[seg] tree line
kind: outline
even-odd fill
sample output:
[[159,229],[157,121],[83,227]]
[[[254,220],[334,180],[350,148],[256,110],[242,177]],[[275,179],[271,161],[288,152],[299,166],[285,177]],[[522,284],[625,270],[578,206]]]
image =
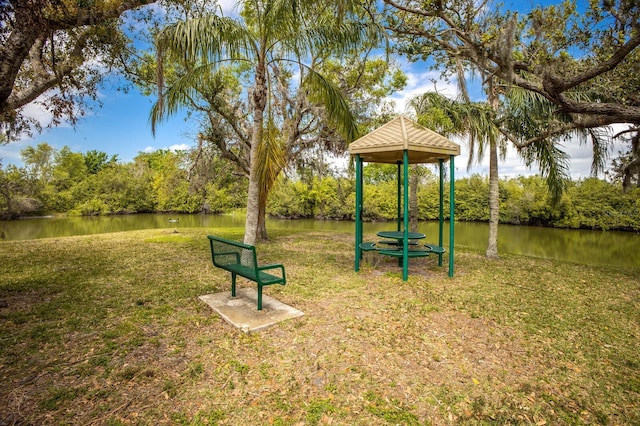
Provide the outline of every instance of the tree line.
[[[103,152],[93,150],[85,153],[72,152],[67,146],[58,151],[44,142],[35,147],[28,147],[22,151],[23,167],[12,165],[0,168],[0,216],[5,219],[28,215],[63,213],[74,215],[96,215],[146,213],[227,213],[246,208],[248,179],[236,171],[232,163],[215,155],[197,150],[175,152],[166,150],[138,154],[131,162],[123,163]],[[571,181],[560,199],[555,201],[544,179],[535,175],[501,179],[499,183],[500,222],[507,224],[590,229],[640,231],[640,188],[625,192],[620,190],[620,184],[594,178]],[[307,173],[291,172],[278,178],[267,201],[267,215],[283,218],[308,218],[334,220],[353,220],[355,208],[355,182],[353,173],[325,170],[321,173],[314,173],[307,169]],[[370,164],[364,167],[364,221],[396,220],[397,198],[396,167],[387,165]],[[456,180],[455,201],[455,220],[489,222],[489,177],[476,174]],[[419,220],[437,220],[439,199],[438,178],[428,166],[420,166],[417,196]]]

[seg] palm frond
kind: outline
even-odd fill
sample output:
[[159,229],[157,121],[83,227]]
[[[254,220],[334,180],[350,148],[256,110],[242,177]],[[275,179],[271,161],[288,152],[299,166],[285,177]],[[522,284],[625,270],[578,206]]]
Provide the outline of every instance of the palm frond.
[[464,103],[458,106],[459,112],[462,123],[461,134],[465,134],[469,136],[470,142],[470,150],[469,161],[466,167],[470,168],[475,161],[479,162],[483,160],[485,154],[485,150],[489,148],[492,141],[496,143],[500,140],[499,131],[494,120],[494,113],[486,103],[472,103],[470,104]]
[[356,51],[362,46],[364,42],[377,44],[384,39],[384,35],[379,28],[359,22],[349,21],[337,23],[333,20],[325,17],[321,17],[315,22],[313,27],[306,30],[305,37],[309,42],[309,51],[317,51],[328,50],[338,54],[345,54]]
[[[164,60],[173,59],[179,62],[206,64],[210,69],[219,66],[222,60],[231,61],[246,58],[249,51],[253,49],[253,38],[250,32],[242,25],[233,19],[211,15],[179,22],[167,26],[156,36],[156,48],[157,62],[156,75],[158,91],[158,100],[152,109],[151,115],[152,131],[155,132],[155,124],[176,111],[176,105],[165,106],[165,102],[171,102],[165,99],[164,80]],[[194,78],[201,78],[202,74],[196,71]],[[178,90],[174,90],[175,95],[182,93]],[[192,78],[187,75],[187,79]]]
[[569,163],[570,157],[560,148],[558,144],[546,139],[545,141],[531,145],[521,150],[520,153],[528,167],[534,163],[538,163],[541,175],[545,180],[552,196],[552,200],[554,203],[558,202],[570,178],[569,167]]
[[180,78],[170,87],[159,96],[158,100],[152,107],[149,119],[151,124],[152,133],[155,135],[156,125],[163,121],[168,117],[176,113],[180,108],[188,103],[189,98],[194,98],[197,94],[197,86],[205,79],[210,78],[211,74],[211,64],[205,64],[193,68],[190,72],[185,74]]
[[591,174],[596,177],[600,172],[604,172],[609,155],[608,142],[610,139],[608,129],[595,128],[593,129],[589,129],[588,132],[592,142],[592,156],[593,154],[591,169]]
[[550,102],[538,94],[518,88],[515,88],[508,91],[501,108],[501,126],[511,134],[516,135],[520,138],[526,139],[534,137],[538,134],[541,128],[545,128],[550,121],[555,119],[554,115],[556,107]]
[[302,22],[300,14],[302,9],[300,4],[300,0],[268,0],[266,1],[253,1],[245,2],[244,7],[245,13],[252,18],[256,26],[258,34],[265,40],[275,40],[281,38],[287,39],[292,37],[297,34]]
[[286,148],[282,134],[271,118],[267,120],[266,127],[263,133],[263,137],[258,147],[258,159],[256,169],[257,176],[261,187],[259,193],[261,197],[266,197],[276,181],[279,174],[286,167],[287,161]]
[[348,144],[359,137],[359,130],[354,116],[351,111],[345,98],[337,87],[330,81],[313,69],[307,68],[307,72],[303,84],[309,92],[310,97],[319,104],[325,107],[328,119],[344,138]]
[[179,22],[167,26],[159,33],[156,39],[156,47],[160,55],[169,54],[175,58],[194,62],[200,60],[205,60],[214,63],[224,59],[239,58],[245,56],[247,51],[253,48],[253,36],[242,24],[232,18],[210,15],[201,17]]

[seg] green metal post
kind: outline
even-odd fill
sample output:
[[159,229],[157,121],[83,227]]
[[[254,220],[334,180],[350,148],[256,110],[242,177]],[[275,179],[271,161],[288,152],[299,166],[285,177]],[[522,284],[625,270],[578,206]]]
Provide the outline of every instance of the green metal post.
[[408,172],[408,150],[405,149],[403,153],[404,189],[404,225],[403,248],[403,281],[408,281],[408,251],[409,209],[409,187],[408,183],[409,179]]
[[362,161],[359,154],[356,154],[356,195],[355,218],[355,272],[359,271],[360,263],[362,256],[362,250],[360,245],[363,241],[362,209],[363,201]]
[[402,163],[398,161],[397,166],[397,231],[401,231],[402,209],[401,199],[402,193]]
[[[444,173],[443,164],[444,162],[441,158],[439,161],[439,224],[438,231],[439,229],[438,245],[443,248],[443,239],[444,207]],[[442,266],[442,260],[443,256],[442,253],[438,253],[438,266]]]
[[454,156],[450,154],[450,204],[449,227],[449,271],[448,276],[453,278],[454,270],[454,216],[455,202],[454,189],[455,187]]

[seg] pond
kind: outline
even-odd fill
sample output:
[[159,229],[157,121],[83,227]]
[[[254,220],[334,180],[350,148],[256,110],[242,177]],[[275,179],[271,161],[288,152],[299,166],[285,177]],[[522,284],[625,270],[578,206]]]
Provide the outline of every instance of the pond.
[[[569,230],[534,227],[499,225],[499,253],[509,253],[589,264],[608,264],[633,267],[640,267],[640,256],[636,253],[640,243],[640,234],[610,231]],[[244,227],[245,215],[183,215],[175,216],[155,214],[89,217],[34,218],[12,221],[0,222],[0,230],[4,235],[4,241],[83,235],[144,229],[203,228],[203,234],[214,233],[214,228]],[[354,223],[346,221],[296,220],[267,219],[267,229],[310,230],[345,232],[354,232]],[[488,237],[488,223],[455,222],[455,245],[485,251]],[[365,238],[375,239],[375,233],[382,230],[394,230],[395,222],[364,223]],[[437,222],[420,222],[419,231],[427,235],[426,242],[437,243]],[[448,245],[448,224],[445,228],[445,245]]]

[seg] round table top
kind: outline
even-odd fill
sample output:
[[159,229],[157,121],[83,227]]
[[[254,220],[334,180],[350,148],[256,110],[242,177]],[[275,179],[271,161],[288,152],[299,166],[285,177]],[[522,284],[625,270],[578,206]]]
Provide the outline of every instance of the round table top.
[[[401,240],[404,238],[404,231],[381,231],[377,233],[377,236],[384,238],[396,239]],[[408,239],[420,239],[425,238],[425,234],[414,232],[408,232]]]

